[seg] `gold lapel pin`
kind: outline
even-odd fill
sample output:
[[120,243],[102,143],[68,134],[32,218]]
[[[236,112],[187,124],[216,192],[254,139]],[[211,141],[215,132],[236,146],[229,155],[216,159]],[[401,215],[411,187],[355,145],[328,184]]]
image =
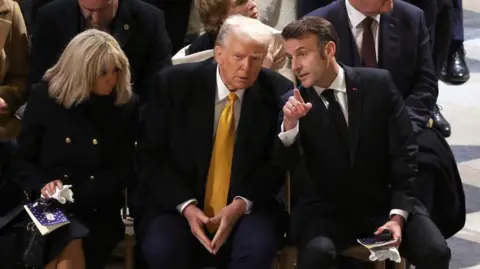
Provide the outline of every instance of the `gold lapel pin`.
[[128,24],[124,24],[124,30],[129,30],[130,26]]

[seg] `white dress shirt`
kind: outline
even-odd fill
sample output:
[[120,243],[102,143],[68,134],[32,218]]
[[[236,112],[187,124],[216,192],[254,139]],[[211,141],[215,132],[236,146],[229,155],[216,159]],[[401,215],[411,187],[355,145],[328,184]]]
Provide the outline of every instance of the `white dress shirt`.
[[[347,124],[348,126],[348,101],[347,97],[346,88],[345,74],[343,68],[340,66],[338,66],[338,72],[337,76],[328,89],[334,90],[334,95],[336,100],[339,104],[343,112]],[[299,131],[299,125],[298,122],[295,128],[285,132],[281,132],[278,136],[283,141],[284,145],[289,146],[293,144]],[[394,215],[398,215],[402,216],[406,220],[408,217],[409,212],[399,209],[392,209],[390,212],[390,216]],[[314,85],[314,89],[323,101],[328,110],[328,101],[320,95],[326,89],[315,86]],[[283,123],[281,128],[283,131]]]
[[[216,75],[216,79],[217,91],[215,103],[214,122],[214,128],[212,131],[213,136],[215,137],[218,124],[222,112],[228,101],[228,95],[230,94],[230,90],[226,86],[220,76],[218,66],[217,68]],[[235,93],[238,97],[235,101],[233,110],[234,112],[235,130],[237,130],[241,112],[241,108],[243,97],[245,90],[241,89],[242,90],[236,90]],[[196,204],[199,202],[193,198],[182,203],[177,206],[177,209],[181,214],[188,205],[192,203]],[[239,196],[234,199],[242,199],[246,202],[247,206],[246,214],[250,213],[253,203],[247,199]]]
[[[344,0],[346,3],[346,8],[349,20],[349,25],[355,41],[357,45],[357,48],[359,52],[359,55],[361,55],[361,51],[363,38],[363,21],[367,16],[357,10],[350,4],[349,0]],[[375,48],[377,63],[378,61],[378,52],[379,44],[378,40],[379,32],[379,25],[381,17],[380,15],[377,15],[371,18],[374,20],[371,25],[372,32],[374,36]]]

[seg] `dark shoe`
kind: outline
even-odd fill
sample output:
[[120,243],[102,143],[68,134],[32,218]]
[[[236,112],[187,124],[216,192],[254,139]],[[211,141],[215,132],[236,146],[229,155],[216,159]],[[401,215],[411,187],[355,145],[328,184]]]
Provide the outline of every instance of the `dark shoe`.
[[443,116],[440,112],[440,110],[438,106],[436,106],[433,112],[433,118],[434,122],[433,127],[442,133],[442,135],[446,138],[450,136],[451,134],[451,128],[450,124]]
[[447,62],[442,71],[441,79],[445,82],[457,85],[462,84],[468,81],[470,77],[470,73],[467,65],[465,59],[465,51],[463,45],[459,45],[457,50],[451,52],[447,60]]

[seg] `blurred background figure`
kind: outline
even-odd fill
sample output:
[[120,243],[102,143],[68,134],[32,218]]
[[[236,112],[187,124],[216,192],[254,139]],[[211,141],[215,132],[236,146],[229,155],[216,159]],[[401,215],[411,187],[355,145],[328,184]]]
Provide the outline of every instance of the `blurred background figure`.
[[16,110],[25,103],[27,96],[27,83],[29,71],[28,53],[29,55],[27,29],[19,6],[15,1],[9,0],[0,0],[0,139],[12,139],[16,138],[20,130],[20,121],[15,115]]

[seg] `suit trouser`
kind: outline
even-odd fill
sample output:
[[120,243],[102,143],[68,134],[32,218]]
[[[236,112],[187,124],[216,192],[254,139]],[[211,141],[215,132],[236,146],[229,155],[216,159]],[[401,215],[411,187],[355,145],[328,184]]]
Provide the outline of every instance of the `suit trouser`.
[[443,64],[448,57],[453,27],[452,22],[453,11],[452,0],[410,0],[410,2],[424,11],[426,25],[429,33],[434,66],[437,77],[440,77]]
[[[338,255],[347,248],[351,246],[357,245],[356,239],[363,237],[371,237],[376,229],[387,221],[387,216],[373,219],[370,221],[360,221],[348,214],[341,217],[317,217],[309,220],[295,240],[299,249],[299,253],[297,265],[298,269],[334,268],[336,264]],[[403,230],[402,241],[400,248],[401,255],[418,268],[421,269],[448,269],[451,253],[444,238],[436,226],[429,217],[424,215],[413,213],[409,217],[407,222]]]
[[327,5],[336,0],[297,0],[297,18],[300,18],[309,13],[317,9]]
[[455,41],[462,42],[463,44],[464,38],[463,15],[463,7],[462,0],[453,0],[453,15],[452,19],[453,27],[452,40]]
[[249,268],[270,269],[277,252],[281,238],[277,228],[277,221],[273,218],[258,214],[245,215],[238,222],[227,241],[216,256],[210,255],[192,234],[185,217],[177,213],[166,213],[158,216],[151,221],[141,242],[142,253],[150,268],[171,268],[180,269],[195,268],[215,264],[217,268],[240,269]]

